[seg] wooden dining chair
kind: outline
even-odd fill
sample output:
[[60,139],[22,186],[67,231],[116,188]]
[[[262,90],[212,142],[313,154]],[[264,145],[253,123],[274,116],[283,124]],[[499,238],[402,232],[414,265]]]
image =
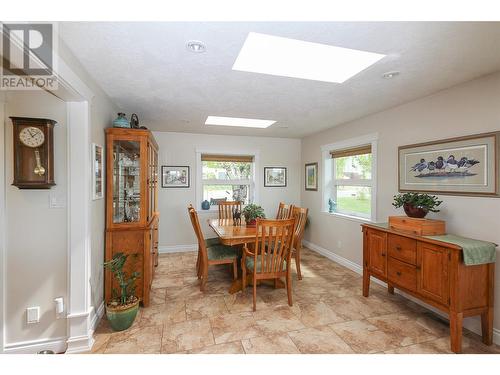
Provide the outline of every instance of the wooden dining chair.
[[292,247],[292,256],[295,260],[298,280],[302,280],[301,268],[300,267],[301,261],[301,257],[302,241],[306,225],[308,212],[308,208],[302,208],[295,205],[292,210],[292,217],[295,218],[296,222],[293,240]]
[[280,202],[279,204],[278,211],[276,217],[276,219],[288,219],[292,217],[293,211],[293,205],[288,205],[283,202]]
[[221,219],[232,219],[233,217],[233,213],[234,209],[238,209],[241,213],[242,209],[242,202],[238,201],[228,201],[224,202],[219,202],[218,207],[218,214],[219,214],[218,218]]
[[274,279],[276,286],[279,279],[285,276],[288,299],[288,304],[292,307],[291,273],[290,275],[291,250],[295,228],[295,218],[282,220],[273,220],[257,219],[256,228],[256,236],[252,252],[245,243],[241,265],[243,273],[242,279],[243,289],[245,291],[247,280],[247,273],[250,277],[253,285],[253,311],[256,311],[256,289],[258,280]]
[[212,265],[227,264],[232,265],[233,279],[237,279],[237,267],[239,255],[239,251],[238,248],[233,247],[220,244],[213,244],[207,247],[207,243],[204,238],[199,222],[198,216],[196,210],[190,205],[188,210],[192,225],[198,241],[198,257],[196,266],[198,279],[200,279],[200,290],[204,292],[208,276],[208,267]]

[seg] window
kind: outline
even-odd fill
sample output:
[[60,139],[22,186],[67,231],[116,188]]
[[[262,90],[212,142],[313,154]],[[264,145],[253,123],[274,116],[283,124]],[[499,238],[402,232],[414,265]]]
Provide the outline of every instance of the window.
[[338,214],[365,219],[375,220],[375,190],[374,177],[375,173],[374,163],[373,148],[374,142],[356,143],[363,140],[353,140],[333,145],[324,146],[325,170],[325,178],[324,193],[325,211]]
[[253,202],[253,195],[254,156],[215,155],[201,154],[201,160],[202,166],[201,170],[202,200],[206,200],[210,202],[211,206],[215,206],[221,201],[241,201],[244,205]]

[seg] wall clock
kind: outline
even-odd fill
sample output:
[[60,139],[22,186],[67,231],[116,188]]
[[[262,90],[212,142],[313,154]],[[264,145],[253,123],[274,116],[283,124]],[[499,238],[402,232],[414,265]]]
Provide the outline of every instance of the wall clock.
[[19,117],[10,117],[13,124],[14,178],[12,185],[16,186],[20,189],[49,189],[55,185],[53,165],[53,131],[56,121],[48,119]]

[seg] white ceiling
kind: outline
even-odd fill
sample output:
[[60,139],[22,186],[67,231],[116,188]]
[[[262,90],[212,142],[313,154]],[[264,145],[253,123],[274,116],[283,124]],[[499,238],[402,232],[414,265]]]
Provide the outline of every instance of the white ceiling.
[[[60,33],[64,41],[88,71],[117,105],[129,115],[134,112],[138,114],[141,124],[153,130],[203,133],[284,137],[301,137],[424,96],[465,81],[500,70],[500,23],[458,22],[341,22],[315,23],[293,22],[253,23],[81,23],[65,22],[60,25]],[[385,54],[385,58],[342,84],[321,82],[236,71],[231,69],[247,35],[251,31]],[[277,120],[275,124],[266,129],[231,128],[204,126],[207,115]],[[186,50],[186,42],[193,39],[203,41],[207,47],[206,53],[196,54]],[[391,80],[382,79],[382,73],[398,69],[402,74]]]

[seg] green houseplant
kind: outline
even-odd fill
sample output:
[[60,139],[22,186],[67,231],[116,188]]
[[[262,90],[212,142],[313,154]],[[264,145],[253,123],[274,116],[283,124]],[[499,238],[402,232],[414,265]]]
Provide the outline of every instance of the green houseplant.
[[[111,260],[103,264],[105,269],[110,270],[117,281],[119,286],[118,290],[114,288],[112,290],[112,299],[106,305],[106,315],[114,331],[121,331],[130,327],[133,323],[137,314],[139,306],[139,300],[135,295],[135,280],[140,276],[139,272],[132,272],[129,277],[123,269],[129,255],[120,252],[115,254]],[[137,254],[133,254],[133,257],[137,257]]]
[[265,218],[265,214],[263,209],[261,206],[254,204],[249,204],[244,208],[242,212],[245,217],[246,225],[249,226],[255,226],[256,224],[256,219],[259,218]]
[[428,212],[439,212],[437,208],[442,202],[436,196],[432,195],[416,193],[405,193],[403,194],[399,194],[394,196],[394,201],[392,204],[395,208],[403,207],[406,214],[410,217],[418,218],[422,218],[426,216]]

